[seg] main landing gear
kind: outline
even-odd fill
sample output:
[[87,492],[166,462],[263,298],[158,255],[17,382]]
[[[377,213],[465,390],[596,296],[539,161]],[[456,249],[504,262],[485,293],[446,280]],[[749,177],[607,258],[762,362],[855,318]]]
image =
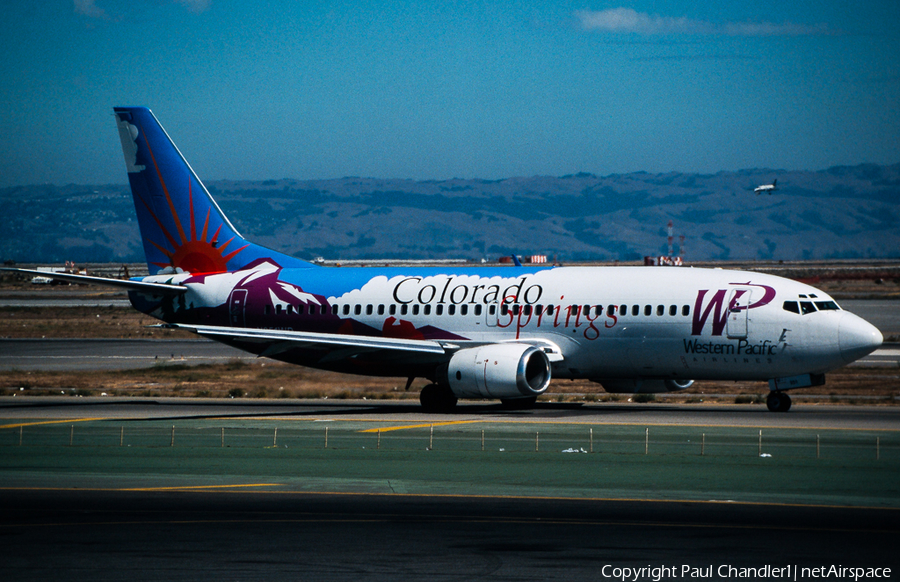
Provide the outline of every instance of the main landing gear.
[[535,407],[537,396],[532,396],[532,397],[501,399],[501,403],[504,409],[511,410],[527,410]]
[[420,394],[420,402],[423,409],[427,412],[451,412],[455,407],[458,400],[449,387],[444,387],[437,384],[429,384],[424,387]]
[[789,395],[780,391],[771,391],[767,399],[767,406],[770,411],[775,412],[787,412],[791,407],[791,399]]

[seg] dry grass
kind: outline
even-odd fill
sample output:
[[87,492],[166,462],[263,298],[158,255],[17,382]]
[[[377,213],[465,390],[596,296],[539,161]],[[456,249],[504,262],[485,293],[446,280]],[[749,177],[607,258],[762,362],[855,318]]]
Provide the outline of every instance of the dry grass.
[[162,364],[139,370],[46,372],[40,371],[7,371],[0,376],[0,395],[58,395],[62,394],[99,396],[104,393],[111,396],[165,397],[333,398],[401,398],[407,396],[418,399],[418,392],[425,382],[415,383],[408,393],[404,389],[406,380],[362,377],[322,371],[266,360],[249,362],[235,360],[225,364],[202,364],[198,365]]
[[[417,380],[407,392],[404,379],[361,377],[317,370],[267,360],[251,361],[235,360],[226,364],[203,365],[163,364],[139,370],[50,372],[10,371],[0,374],[0,395],[48,395],[160,397],[193,397],[385,399],[416,399],[426,380]],[[697,382],[690,389],[664,396],[608,394],[597,384],[587,381],[556,380],[551,386],[552,392],[542,396],[541,400],[563,402],[633,401],[700,402],[762,402],[769,389],[765,382],[727,382],[707,381]],[[848,367],[829,373],[827,385],[795,393],[832,396],[844,403],[855,401],[868,404],[895,403],[900,395],[900,368]]]

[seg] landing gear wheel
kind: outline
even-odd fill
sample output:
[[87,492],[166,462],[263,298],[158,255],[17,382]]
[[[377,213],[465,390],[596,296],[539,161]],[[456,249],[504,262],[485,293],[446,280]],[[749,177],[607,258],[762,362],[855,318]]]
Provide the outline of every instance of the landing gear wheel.
[[436,384],[429,384],[423,388],[420,394],[420,401],[421,405],[426,412],[450,412],[456,405],[458,400],[449,387],[443,387]]
[[537,400],[536,395],[531,397],[519,398],[501,399],[501,403],[504,408],[512,410],[524,410],[533,408]]
[[775,412],[787,412],[791,407],[792,402],[789,395],[778,391],[770,393],[767,399],[767,406],[770,411]]

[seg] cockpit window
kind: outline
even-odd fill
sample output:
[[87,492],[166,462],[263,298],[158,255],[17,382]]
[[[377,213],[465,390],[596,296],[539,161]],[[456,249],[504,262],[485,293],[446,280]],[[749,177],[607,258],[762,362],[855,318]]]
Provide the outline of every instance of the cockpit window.
[[[804,315],[821,311],[840,310],[841,308],[833,301],[785,301],[783,304],[783,309],[788,312],[802,314]],[[800,295],[801,298],[807,297],[804,295]],[[811,294],[809,297],[813,297]]]

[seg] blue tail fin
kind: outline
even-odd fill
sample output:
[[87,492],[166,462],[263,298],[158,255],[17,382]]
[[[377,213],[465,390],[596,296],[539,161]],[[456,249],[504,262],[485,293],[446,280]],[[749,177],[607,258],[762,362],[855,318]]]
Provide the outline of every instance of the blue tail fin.
[[201,274],[234,271],[265,260],[283,267],[314,267],[311,263],[253,244],[243,238],[218,206],[150,110],[143,107],[116,107],[114,109],[147,262],[151,274],[180,271]]

